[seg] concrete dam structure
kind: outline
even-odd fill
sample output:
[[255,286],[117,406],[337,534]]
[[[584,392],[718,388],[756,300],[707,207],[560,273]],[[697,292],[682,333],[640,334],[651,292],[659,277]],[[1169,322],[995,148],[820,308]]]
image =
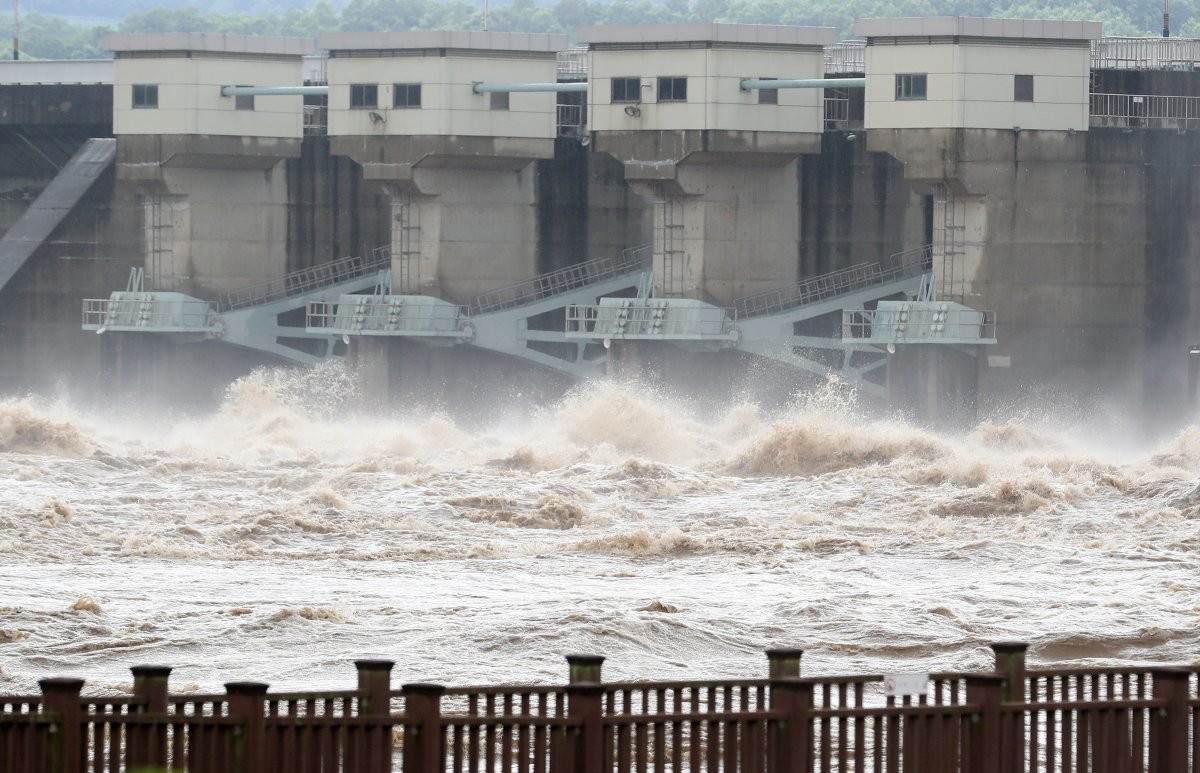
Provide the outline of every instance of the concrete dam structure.
[[547,388],[609,373],[634,374],[686,389],[733,390],[757,378],[787,391],[837,375],[866,396],[930,420],[971,419],[979,411],[1031,401],[1093,410],[1120,405],[1164,426],[1191,405],[1196,382],[1192,171],[1200,109],[1200,41],[1103,38],[1099,23],[942,17],[860,20],[855,41],[837,42],[833,29],[714,24],[584,27],[573,50],[564,36],[481,32],[328,33],[311,40],[188,33],[110,36],[111,62],[0,64],[0,176],[0,378],[9,391],[87,384],[90,392],[178,395],[210,388],[256,364],[350,357],[371,400],[475,388],[492,378]]

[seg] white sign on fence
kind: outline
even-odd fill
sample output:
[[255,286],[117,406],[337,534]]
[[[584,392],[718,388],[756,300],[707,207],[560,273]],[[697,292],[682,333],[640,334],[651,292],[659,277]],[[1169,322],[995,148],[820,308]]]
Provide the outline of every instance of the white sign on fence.
[[894,675],[886,675],[883,680],[885,692],[888,697],[895,696],[926,695],[927,691],[929,678],[928,674],[898,674]]

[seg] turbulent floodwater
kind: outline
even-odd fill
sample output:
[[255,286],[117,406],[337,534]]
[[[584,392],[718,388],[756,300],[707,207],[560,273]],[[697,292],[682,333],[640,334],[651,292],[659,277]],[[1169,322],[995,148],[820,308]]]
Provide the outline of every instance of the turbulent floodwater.
[[562,681],[565,652],[604,653],[608,679],[765,675],[764,647],[803,646],[808,674],[985,667],[990,640],[1030,640],[1033,662],[1121,661],[1194,662],[1200,650],[1200,429],[1188,426],[1156,448],[1127,449],[1032,420],[985,424],[952,438],[896,422],[862,419],[830,389],[771,415],[750,403],[703,411],[611,383],[587,387],[536,414],[469,431],[440,415],[354,417],[331,396],[348,392],[339,372],[262,371],[233,384],[218,412],[203,418],[102,416],[24,398],[0,403],[0,692],[35,691],[38,677],[84,675],[93,689],[127,689],[129,665],[173,664],[176,689],[209,689],[234,679],[259,679],[281,688],[352,686],[354,657],[394,658],[397,681]]

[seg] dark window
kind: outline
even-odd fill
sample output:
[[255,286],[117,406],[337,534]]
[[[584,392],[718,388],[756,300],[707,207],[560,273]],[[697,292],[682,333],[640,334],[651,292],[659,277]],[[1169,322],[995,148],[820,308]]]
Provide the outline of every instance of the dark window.
[[1032,75],[1014,75],[1014,100],[1018,102],[1034,102],[1034,84]]
[[641,79],[636,77],[621,77],[612,79],[611,102],[639,102],[641,98]]
[[255,111],[255,95],[235,95],[235,109],[240,110]]
[[[758,88],[758,104],[778,104],[778,89],[768,88]],[[763,77],[759,80],[776,80],[776,78],[770,77]]]
[[421,84],[394,84],[393,89],[394,102],[393,106],[397,108],[417,108],[421,107]]
[[378,86],[375,84],[350,84],[350,108],[374,108],[378,106]]
[[687,77],[660,77],[658,80],[658,102],[673,101],[687,101]]
[[500,110],[505,111],[509,110],[510,101],[508,92],[490,92],[490,110]]
[[895,78],[896,100],[925,100],[927,96],[927,74],[921,73],[919,74],[897,74]]
[[134,84],[132,87],[132,108],[158,108],[158,85],[154,84]]

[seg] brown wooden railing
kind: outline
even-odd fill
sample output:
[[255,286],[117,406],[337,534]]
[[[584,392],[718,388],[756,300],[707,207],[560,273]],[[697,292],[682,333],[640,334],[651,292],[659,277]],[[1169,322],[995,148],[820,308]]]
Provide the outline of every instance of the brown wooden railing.
[[993,673],[932,673],[912,695],[887,695],[883,675],[800,678],[801,650],[768,651],[768,679],[604,683],[601,678],[602,657],[569,655],[569,681],[561,686],[509,685],[449,688],[431,683],[391,688],[391,661],[359,661],[356,689],[325,692],[270,692],[262,682],[229,682],[224,693],[169,695],[169,667],[136,666],[131,696],[81,697],[82,679],[44,679],[40,696],[0,696],[0,772],[22,773],[132,773],[138,771],[218,773],[836,773],[1200,773],[1200,667],[1122,667],[1025,670],[1025,644],[998,643]]

